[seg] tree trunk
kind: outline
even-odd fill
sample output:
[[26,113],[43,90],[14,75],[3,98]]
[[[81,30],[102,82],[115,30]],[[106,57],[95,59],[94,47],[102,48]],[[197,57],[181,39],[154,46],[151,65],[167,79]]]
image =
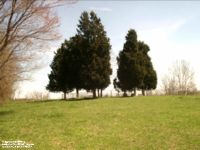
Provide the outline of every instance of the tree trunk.
[[98,96],[99,98],[100,96],[99,89],[97,90]]
[[127,97],[127,94],[125,90],[123,96],[123,97]]
[[133,96],[136,96],[136,88],[134,88],[134,91]]
[[93,98],[96,98],[96,89],[94,89],[92,90],[93,94]]
[[142,95],[145,96],[145,91],[146,90],[142,89]]
[[103,90],[101,88],[101,93],[100,94],[102,98],[103,96]]
[[62,92],[64,93],[64,100],[66,100],[66,92]]
[[76,92],[76,98],[79,98],[79,89],[77,87]]

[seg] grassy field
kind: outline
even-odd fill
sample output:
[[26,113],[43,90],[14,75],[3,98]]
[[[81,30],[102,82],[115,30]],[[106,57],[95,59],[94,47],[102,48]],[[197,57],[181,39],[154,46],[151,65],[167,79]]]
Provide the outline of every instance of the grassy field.
[[0,108],[0,141],[5,140],[20,140],[35,144],[32,149],[42,150],[46,149],[48,150],[52,149],[56,150],[65,149],[112,149],[116,150],[131,149],[178,149],[183,150],[196,149],[200,149],[200,97],[169,97],[161,96],[159,97],[143,97],[121,98],[106,98],[95,100],[65,101],[33,102],[11,102]]

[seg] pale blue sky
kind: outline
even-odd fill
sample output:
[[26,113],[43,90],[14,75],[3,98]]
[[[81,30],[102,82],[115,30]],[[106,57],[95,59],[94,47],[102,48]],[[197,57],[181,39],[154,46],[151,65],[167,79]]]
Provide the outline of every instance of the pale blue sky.
[[[199,65],[200,63],[199,55],[200,47],[200,2],[196,1],[119,1],[100,1],[77,1],[77,3],[67,5],[57,8],[57,14],[59,15],[61,23],[59,30],[64,37],[54,45],[49,53],[49,57],[46,62],[50,64],[53,57],[53,53],[65,38],[67,39],[75,34],[79,18],[82,12],[94,10],[101,19],[111,43],[112,47],[111,56],[112,54],[113,78],[116,73],[116,57],[122,48],[125,41],[125,37],[129,29],[132,28],[136,30],[138,35],[138,39],[143,41],[149,45],[151,49],[149,55],[151,56],[154,67],[157,72],[159,80],[158,88],[160,88],[160,82],[163,76],[167,72],[170,65],[177,60],[184,59],[190,63],[195,72],[195,75],[198,87],[200,87],[200,69]],[[21,85],[21,93],[26,93],[35,90],[43,91],[48,81],[47,73],[50,73],[49,65],[43,69],[35,73],[31,82],[26,82]]]

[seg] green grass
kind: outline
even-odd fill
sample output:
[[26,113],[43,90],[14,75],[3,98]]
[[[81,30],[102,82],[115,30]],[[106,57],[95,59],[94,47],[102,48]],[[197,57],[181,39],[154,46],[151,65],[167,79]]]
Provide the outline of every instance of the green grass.
[[106,98],[95,100],[73,101],[30,102],[11,102],[0,108],[0,141],[5,140],[20,140],[35,144],[32,149],[42,150],[46,149],[48,150],[52,149],[56,150],[65,149],[92,149],[112,149],[116,150],[129,149],[178,149],[183,150],[196,149],[200,149],[200,97],[173,97],[161,96],[159,97],[143,97],[121,98]]

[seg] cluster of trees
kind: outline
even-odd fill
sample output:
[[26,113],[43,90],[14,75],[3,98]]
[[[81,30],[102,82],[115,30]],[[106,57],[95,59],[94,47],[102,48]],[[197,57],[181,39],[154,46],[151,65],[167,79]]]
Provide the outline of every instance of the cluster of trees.
[[58,0],[52,1],[24,0],[1,0],[0,3],[0,102],[11,97],[13,95],[16,82],[26,79],[31,70],[36,68],[39,64],[38,56],[42,56],[43,50],[47,45],[51,41],[60,38],[56,29],[59,24],[58,18],[56,14],[54,13],[53,8],[63,3]]
[[[14,92],[14,89],[16,82],[26,79],[31,70],[38,67],[41,54],[48,43],[59,38],[57,30],[59,23],[58,17],[51,9],[59,5],[63,5],[63,2],[59,0],[51,1],[25,0],[1,0],[0,3],[0,102],[4,99],[10,98]],[[70,92],[75,89],[78,97],[80,89],[84,89],[87,91],[92,91],[94,97],[102,95],[102,90],[106,88],[110,83],[110,76],[112,73],[110,62],[110,54],[111,46],[101,21],[94,12],[82,12],[77,29],[77,34],[68,40],[65,40],[55,54],[51,67],[52,71],[49,75],[49,84],[47,85],[47,89],[54,92],[61,91],[63,92],[66,99],[66,93]],[[135,31],[130,29],[126,37],[126,41],[122,50],[117,58],[118,65],[117,76],[113,82],[114,86],[117,91],[123,91],[125,96],[129,92],[134,92],[133,95],[136,95],[136,89],[142,90],[142,94],[145,95],[145,90],[155,89],[157,84],[157,76],[148,53],[150,49],[148,45],[141,41],[137,41],[137,35]],[[182,93],[186,94],[197,89],[194,83],[194,75],[187,63],[183,61],[177,63],[173,70],[163,80],[163,84],[166,94]]]
[[114,88],[118,91],[120,90],[124,92],[124,96],[127,96],[127,91],[132,93],[132,91],[134,91],[133,95],[136,95],[136,91],[137,89],[141,89],[142,90],[142,94],[145,95],[145,90],[148,90],[155,89],[157,84],[157,76],[152,64],[151,59],[148,54],[148,53],[150,49],[148,45],[141,41],[137,41],[137,35],[135,30],[132,29],[128,31],[128,32],[124,46],[122,51],[120,51],[119,55],[117,58],[118,68],[117,72],[117,76],[114,80],[113,82],[114,84]]
[[[52,70],[48,76],[49,78],[49,82],[47,86],[48,90],[56,92],[62,91],[64,94],[64,99],[66,99],[66,94],[72,90],[76,89],[77,97],[80,89],[84,89],[87,91],[92,91],[94,99],[97,91],[98,96],[102,96],[102,90],[106,88],[110,83],[110,76],[112,72],[110,61],[110,53],[111,47],[110,43],[100,19],[93,11],[91,13],[83,12],[80,18],[79,23],[77,29],[77,34],[69,39],[70,40],[65,40],[55,54],[52,64],[50,66]],[[114,81],[114,87],[123,91],[126,96],[126,91],[136,91],[136,89],[142,89],[143,96],[145,94],[145,90],[155,89],[157,82],[157,77],[150,58],[148,55],[149,47],[143,42],[137,40],[137,36],[135,30],[130,30],[126,38],[126,42],[124,45],[124,49],[119,53],[119,57],[117,59],[119,67],[117,73],[117,77]]]
[[[57,6],[65,4],[66,2],[58,0],[53,1],[23,0],[2,0],[0,3],[0,101],[11,98],[15,91],[15,86],[18,81],[28,79],[31,71],[41,65],[40,59],[42,55],[48,47],[48,44],[54,40],[60,39],[57,29],[59,23],[58,16],[54,13],[53,9]],[[78,96],[78,90],[83,89],[93,92],[94,98],[96,95],[96,91],[98,91],[98,95],[102,95],[102,90],[106,88],[110,84],[110,80],[109,76],[111,75],[112,71],[110,64],[110,52],[111,46],[107,37],[100,19],[96,15],[94,12],[88,13],[84,12],[81,16],[76,35],[63,43],[57,52],[54,60],[51,65],[52,71],[49,77],[50,81],[47,88],[52,91],[62,91],[66,93],[75,89],[76,89]]]
[[106,88],[110,83],[110,76],[112,72],[110,61],[110,53],[111,47],[110,43],[100,19],[93,11],[89,13],[87,12],[83,12],[80,18],[79,23],[77,29],[77,34],[69,39],[70,40],[65,40],[55,54],[52,64],[50,66],[52,70],[48,76],[49,78],[49,82],[47,86],[48,90],[56,92],[62,91],[64,94],[64,99],[66,99],[66,93],[70,92],[76,88],[77,98],[80,89],[84,89],[87,91],[92,91],[94,99],[97,96],[96,91],[98,94],[98,96],[102,96],[102,90]]
[[196,92],[197,92],[196,83],[195,85],[194,76],[194,72],[191,68],[188,62],[184,60],[179,60],[181,61],[176,61],[171,67],[169,70],[169,71],[164,77],[162,80],[162,83],[163,89],[166,95],[175,95],[179,94],[184,95],[192,94]]

